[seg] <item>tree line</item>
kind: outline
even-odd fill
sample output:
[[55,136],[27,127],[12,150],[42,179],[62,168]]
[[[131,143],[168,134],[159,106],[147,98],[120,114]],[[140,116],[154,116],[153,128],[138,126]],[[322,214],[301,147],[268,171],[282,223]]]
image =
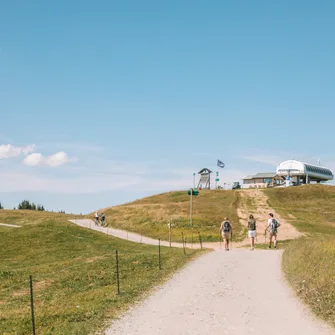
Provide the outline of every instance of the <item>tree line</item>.
[[28,200],[24,200],[18,205],[18,209],[21,210],[30,210],[45,211],[44,206],[39,204],[36,205],[35,203],[31,202]]
[[[35,204],[34,202],[30,202],[29,200],[24,200],[18,205],[17,209],[22,210],[32,210],[41,211],[45,211],[45,210],[44,206],[39,204]],[[4,208],[1,202],[0,203],[0,210],[4,209]],[[16,209],[15,207],[14,210]]]

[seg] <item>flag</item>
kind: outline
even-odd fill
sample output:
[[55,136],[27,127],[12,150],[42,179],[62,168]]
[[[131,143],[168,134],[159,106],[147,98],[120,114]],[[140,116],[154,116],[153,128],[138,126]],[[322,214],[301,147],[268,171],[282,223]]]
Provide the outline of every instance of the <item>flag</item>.
[[224,168],[225,166],[225,165],[222,161],[218,160],[217,161],[217,166],[221,168]]

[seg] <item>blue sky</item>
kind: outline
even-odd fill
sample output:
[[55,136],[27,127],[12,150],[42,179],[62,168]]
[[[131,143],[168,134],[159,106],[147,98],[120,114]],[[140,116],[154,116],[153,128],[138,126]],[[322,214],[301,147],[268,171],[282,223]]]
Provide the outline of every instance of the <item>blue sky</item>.
[[319,157],[322,164],[335,169],[335,154],[333,146],[335,68],[334,19],[335,5],[334,1],[254,1],[64,1],[53,2],[33,0],[2,2],[0,6],[0,169],[0,199],[6,207],[13,208],[23,197],[42,203],[49,209],[62,209],[72,212],[89,212],[99,208],[132,200],[143,196],[174,189],[185,189],[192,185],[192,173],[205,166],[214,169],[217,157],[227,164],[221,172],[221,182],[231,183],[250,173],[273,170],[282,160],[294,158],[316,162]]

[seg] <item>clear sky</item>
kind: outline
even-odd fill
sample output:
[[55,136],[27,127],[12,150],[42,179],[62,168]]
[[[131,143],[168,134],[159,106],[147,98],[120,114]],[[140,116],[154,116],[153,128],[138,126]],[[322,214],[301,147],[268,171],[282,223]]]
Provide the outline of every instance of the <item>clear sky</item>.
[[217,157],[227,164],[221,172],[221,183],[238,181],[246,174],[271,171],[283,160],[294,158],[315,162],[320,158],[321,164],[335,169],[334,130],[335,48],[335,4],[333,0],[319,2],[306,0],[285,1],[201,1],[175,0],[76,1],[15,0],[0,2],[0,201],[9,209],[25,198],[41,203],[48,209],[87,212],[159,192],[192,187],[192,174],[204,167],[215,168]]

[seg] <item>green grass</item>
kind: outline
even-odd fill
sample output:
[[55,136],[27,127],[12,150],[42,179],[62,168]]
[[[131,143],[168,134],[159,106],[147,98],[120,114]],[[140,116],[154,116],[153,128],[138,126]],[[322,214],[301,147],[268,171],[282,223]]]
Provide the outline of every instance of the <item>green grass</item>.
[[77,218],[81,215],[64,214],[55,212],[46,212],[27,210],[0,210],[0,223],[11,224],[22,226],[34,224],[37,224],[46,220],[50,219],[61,220],[59,219],[68,220],[75,218]]
[[269,197],[269,203],[294,226],[300,231],[305,233],[305,237],[295,240],[288,244],[284,251],[282,266],[288,280],[297,293],[311,308],[318,316],[328,321],[331,325],[335,327],[335,187],[322,185],[306,185],[308,186],[295,187],[284,189],[277,189],[267,190],[266,193]]
[[[167,278],[187,261],[202,252],[187,249],[188,257],[184,257],[182,249],[162,248],[162,270],[158,270],[158,247],[141,245],[118,239],[100,233],[77,227],[63,219],[48,219],[41,221],[39,216],[36,223],[32,218],[32,224],[27,223],[23,228],[0,231],[0,334],[31,334],[29,290],[29,274],[33,275],[35,296],[35,307],[37,334],[68,335],[79,335],[92,334],[103,327],[106,321],[115,318],[131,304],[142,297],[154,286]],[[115,262],[115,249],[119,250],[121,296],[116,295]]]
[[335,328],[335,237],[320,236],[316,239],[309,239],[303,238],[296,240],[289,244],[285,250],[283,257],[283,269],[287,278],[297,293],[311,308],[318,316],[326,320]]
[[265,192],[269,198],[269,205],[275,209],[300,231],[309,234],[335,234],[335,187],[322,185],[306,185],[298,187],[293,187],[281,189],[270,189],[265,191]]
[[238,241],[244,238],[244,231],[239,222],[237,214],[237,208],[239,204],[239,193],[234,191],[215,191],[201,190],[198,197],[193,197],[193,227],[190,226],[190,198],[185,191],[166,193],[150,197],[120,206],[110,208],[105,210],[107,225],[117,228],[135,232],[148,236],[168,240],[168,224],[171,219],[172,227],[172,241],[182,242],[182,232],[189,240],[197,238],[197,232],[200,231],[203,242],[220,241],[219,228],[225,216],[229,217],[234,227],[234,240]]

